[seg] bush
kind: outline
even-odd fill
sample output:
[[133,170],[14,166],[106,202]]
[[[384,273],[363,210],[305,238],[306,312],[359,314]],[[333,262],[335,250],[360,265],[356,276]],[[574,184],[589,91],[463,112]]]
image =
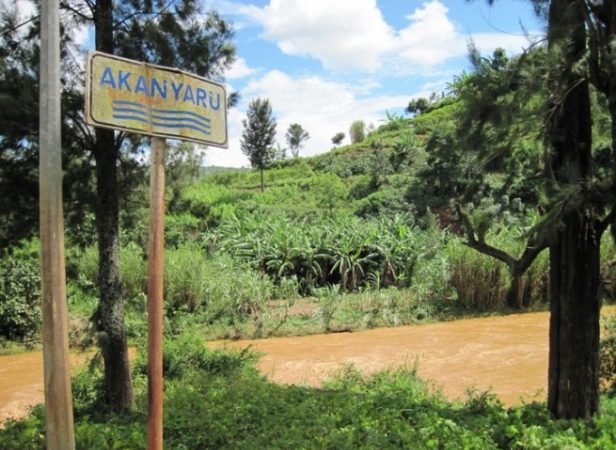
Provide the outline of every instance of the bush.
[[[255,364],[259,357],[257,353],[246,350],[239,351],[211,350],[206,348],[204,340],[196,333],[186,332],[172,339],[165,339],[163,359],[163,373],[166,380],[179,379],[197,372],[200,377],[206,375],[232,377],[242,373],[249,373],[256,374]],[[134,371],[136,375],[147,375],[147,352],[143,347],[139,352]]]
[[[120,249],[120,266],[122,285],[122,291],[125,299],[130,300],[140,297],[146,291],[147,281],[147,267],[145,254],[142,248],[136,243],[131,242]],[[98,284],[98,277],[99,261],[98,250],[96,246],[90,246],[79,251],[74,249],[70,252],[75,254],[76,262],[76,276],[82,283],[87,282],[90,286],[94,286],[96,291]]]
[[193,246],[183,246],[177,249],[169,250],[165,253],[165,272],[164,297],[169,311],[172,315],[180,311],[195,312],[206,299],[207,291],[206,283],[211,276],[208,272],[208,268],[203,250]]
[[600,346],[600,383],[603,389],[616,393],[616,316],[612,316],[604,322],[605,330],[605,337],[601,339]]
[[[166,341],[165,364],[165,447],[177,449],[296,449],[478,449],[616,449],[616,399],[602,399],[602,413],[589,421],[553,421],[544,404],[532,404],[506,410],[490,393],[473,393],[465,403],[452,404],[430,385],[418,378],[415,370],[386,371],[367,376],[350,367],[322,388],[270,384],[254,370],[254,357],[246,353],[227,354],[205,350],[202,343],[190,336],[182,336],[177,342]],[[85,411],[82,402],[76,400],[75,427],[77,449],[145,449],[146,386],[138,385],[136,410],[121,416],[102,411]],[[42,408],[38,408],[28,419],[16,422],[9,421],[0,432],[0,448],[8,450],[44,448],[44,424]],[[92,397],[92,392],[76,383],[76,397]],[[144,364],[139,361],[137,379],[143,379]]]
[[131,242],[120,250],[120,264],[122,288],[123,295],[126,300],[131,300],[142,296],[147,290],[147,265],[145,255],[141,247],[136,244]]
[[28,343],[38,339],[41,322],[41,283],[38,259],[33,258],[32,255],[18,253],[6,256],[0,260],[0,338]]

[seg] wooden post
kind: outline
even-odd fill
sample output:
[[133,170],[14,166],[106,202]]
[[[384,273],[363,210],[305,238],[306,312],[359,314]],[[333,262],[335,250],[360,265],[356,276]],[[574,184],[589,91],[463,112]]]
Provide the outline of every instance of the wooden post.
[[59,0],[45,0],[41,4],[40,109],[40,141],[39,178],[42,296],[44,374],[46,420],[46,442],[48,450],[71,450],[75,448],[69,360],[68,355],[68,331],[62,197],[60,78],[60,39]]
[[150,223],[148,253],[148,400],[148,417],[147,446],[148,450],[162,450],[163,446],[163,370],[162,366],[163,352],[163,303],[164,243],[164,203],[165,181],[165,163],[166,143],[164,139],[153,137],[151,141],[151,164]]

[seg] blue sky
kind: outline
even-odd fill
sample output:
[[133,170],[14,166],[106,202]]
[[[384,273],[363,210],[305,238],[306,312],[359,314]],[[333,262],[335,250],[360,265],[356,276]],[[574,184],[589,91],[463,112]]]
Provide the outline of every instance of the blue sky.
[[[306,156],[331,150],[331,137],[340,132],[347,134],[350,123],[358,119],[377,126],[385,120],[387,112],[400,114],[411,99],[442,91],[455,75],[468,70],[467,45],[471,38],[482,53],[489,54],[497,47],[503,47],[511,54],[518,53],[543,34],[545,26],[535,17],[530,0],[497,0],[492,8],[484,0],[293,0],[202,0],[204,10],[214,9],[234,25],[238,59],[226,75],[227,90],[240,92],[241,100],[237,107],[230,110],[228,118],[229,149],[209,148],[205,149],[205,164],[224,166],[249,166],[241,151],[239,142],[248,103],[256,97],[269,98],[278,124],[278,142],[285,147],[285,131],[292,122],[300,123],[311,135],[299,155]],[[24,18],[36,11],[31,0],[0,0],[0,6],[15,5]],[[74,29],[76,39],[86,48],[93,43],[92,29]]]
[[242,166],[248,164],[239,147],[243,119],[249,101],[257,97],[269,98],[278,124],[278,141],[285,147],[284,133],[292,122],[300,123],[312,135],[299,154],[306,156],[331,150],[331,136],[340,131],[347,133],[351,122],[360,119],[378,126],[386,117],[386,111],[400,114],[412,98],[442,91],[453,76],[468,68],[467,43],[472,38],[481,52],[487,54],[497,47],[503,47],[511,54],[519,52],[529,45],[529,36],[536,38],[543,33],[544,26],[535,16],[530,2],[518,0],[498,0],[492,8],[483,0],[473,2],[436,0],[421,1],[411,0],[270,0],[248,1],[206,0],[205,7],[215,9],[234,24],[238,59],[227,75],[228,88],[240,92],[241,103],[229,112],[229,149],[207,149],[205,159],[207,165]]

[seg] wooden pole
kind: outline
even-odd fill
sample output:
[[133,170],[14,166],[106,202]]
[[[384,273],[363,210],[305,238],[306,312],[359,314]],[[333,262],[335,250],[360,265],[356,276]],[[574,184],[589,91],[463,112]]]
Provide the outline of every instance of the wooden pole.
[[151,138],[151,166],[150,223],[148,253],[148,399],[148,417],[147,446],[148,450],[162,450],[163,446],[163,371],[162,367],[163,353],[163,314],[164,228],[165,157],[166,145],[165,139],[157,138]]
[[60,37],[59,0],[45,0],[41,4],[40,109],[40,158],[39,162],[40,178],[39,184],[42,291],[44,377],[46,419],[46,442],[48,450],[71,450],[75,448],[69,360],[68,355],[68,331],[62,198],[60,76]]

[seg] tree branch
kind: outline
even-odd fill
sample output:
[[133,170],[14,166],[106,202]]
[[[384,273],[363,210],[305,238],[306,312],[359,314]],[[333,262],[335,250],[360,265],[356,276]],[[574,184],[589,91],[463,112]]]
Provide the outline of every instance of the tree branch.
[[504,251],[490,245],[484,242],[477,240],[471,220],[467,213],[463,211],[460,205],[456,203],[456,209],[459,215],[463,220],[467,236],[467,242],[464,244],[478,251],[501,261],[509,266],[513,270],[516,266],[518,262],[515,258]]

